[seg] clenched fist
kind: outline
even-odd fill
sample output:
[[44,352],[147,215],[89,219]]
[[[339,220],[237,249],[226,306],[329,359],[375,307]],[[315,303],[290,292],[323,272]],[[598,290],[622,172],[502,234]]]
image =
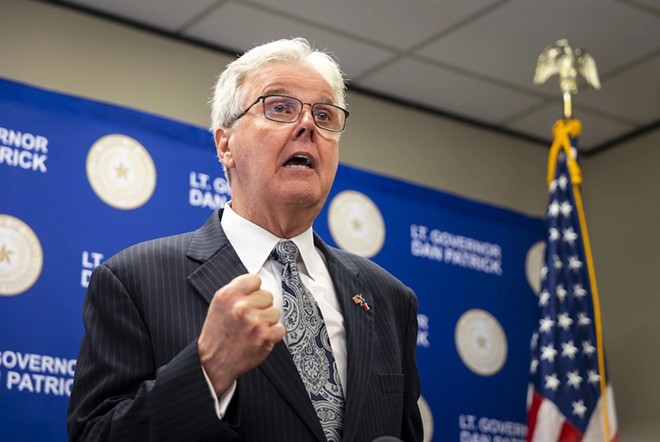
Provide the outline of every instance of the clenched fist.
[[282,312],[273,305],[273,295],[268,291],[261,289],[261,280],[257,275],[245,274],[237,277],[216,292],[210,304],[198,342],[198,352],[202,364],[219,398],[240,375],[260,364],[284,336],[285,328],[279,321]]

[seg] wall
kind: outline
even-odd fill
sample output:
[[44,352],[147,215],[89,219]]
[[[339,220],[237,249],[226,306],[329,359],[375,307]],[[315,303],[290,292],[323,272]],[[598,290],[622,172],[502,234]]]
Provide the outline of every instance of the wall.
[[660,433],[658,414],[660,407],[660,384],[658,377],[660,358],[657,339],[660,334],[660,322],[657,315],[660,310],[660,290],[655,279],[660,265],[658,230],[660,223],[660,176],[657,169],[660,164],[660,131],[656,131],[590,158],[584,170],[585,188],[585,204],[588,208],[588,217],[603,314],[603,326],[611,376],[615,392],[619,419],[626,431],[624,439],[632,441],[658,441]]
[[[17,0],[1,0],[0,32],[11,38],[0,38],[0,73],[4,77],[69,93],[133,107],[202,126],[209,125],[209,110],[207,104],[215,77],[232,58],[220,53],[186,44],[49,4]],[[541,146],[488,132],[400,107],[356,93],[349,93],[351,115],[348,130],[342,140],[340,158],[343,162],[534,214],[542,213],[545,202],[543,179],[545,166],[545,152]]]
[[[208,124],[208,99],[214,78],[231,58],[222,54],[48,4],[19,0],[1,0],[0,24],[0,76],[64,92],[128,106],[203,126]],[[660,179],[654,168],[660,163],[660,130],[585,160],[585,204],[591,231],[600,290],[610,370],[614,383],[621,433],[624,439],[638,442],[655,441],[660,433],[660,424],[654,416],[660,396],[660,383],[655,381],[660,362],[653,340],[660,332],[658,288],[651,279],[658,265],[656,226],[660,224],[660,211],[654,201],[660,193]],[[349,129],[342,140],[340,158],[345,163],[534,215],[543,215],[546,203],[545,172],[547,150],[538,145],[395,105],[379,99],[349,91],[350,111]]]

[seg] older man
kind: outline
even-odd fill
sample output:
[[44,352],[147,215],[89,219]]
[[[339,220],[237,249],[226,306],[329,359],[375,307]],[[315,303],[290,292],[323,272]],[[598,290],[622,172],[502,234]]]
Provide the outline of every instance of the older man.
[[256,47],[228,65],[216,83],[211,125],[218,154],[231,184],[232,200],[224,210],[214,213],[198,231],[135,245],[101,264],[92,275],[84,306],[85,333],[80,352],[68,418],[70,440],[163,441],[370,441],[385,434],[407,441],[422,441],[421,421],[417,405],[420,389],[415,359],[417,302],[413,292],[380,267],[362,258],[327,246],[311,228],[328,195],[338,166],[338,143],[347,119],[342,75],[336,62],[327,54],[314,50],[302,39],[277,41]]

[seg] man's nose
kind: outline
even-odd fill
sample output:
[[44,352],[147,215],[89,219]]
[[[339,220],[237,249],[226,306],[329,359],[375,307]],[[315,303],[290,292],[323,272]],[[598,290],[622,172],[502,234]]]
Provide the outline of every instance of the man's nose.
[[294,132],[296,138],[304,136],[309,136],[312,142],[315,138],[317,130],[312,111],[311,106],[307,105],[303,105],[303,108],[301,112],[300,118],[298,122],[298,126]]

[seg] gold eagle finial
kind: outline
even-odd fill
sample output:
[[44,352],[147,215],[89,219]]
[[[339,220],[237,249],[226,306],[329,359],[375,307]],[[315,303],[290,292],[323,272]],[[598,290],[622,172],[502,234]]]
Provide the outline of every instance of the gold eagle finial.
[[542,84],[551,76],[558,74],[560,87],[563,93],[564,101],[564,114],[565,118],[571,118],[571,95],[578,94],[578,85],[577,83],[578,75],[582,76],[588,84],[596,89],[600,89],[601,86],[598,75],[595,61],[591,55],[582,48],[578,48],[574,50],[566,39],[560,39],[553,45],[547,46],[539,55],[534,78],[534,84]]

